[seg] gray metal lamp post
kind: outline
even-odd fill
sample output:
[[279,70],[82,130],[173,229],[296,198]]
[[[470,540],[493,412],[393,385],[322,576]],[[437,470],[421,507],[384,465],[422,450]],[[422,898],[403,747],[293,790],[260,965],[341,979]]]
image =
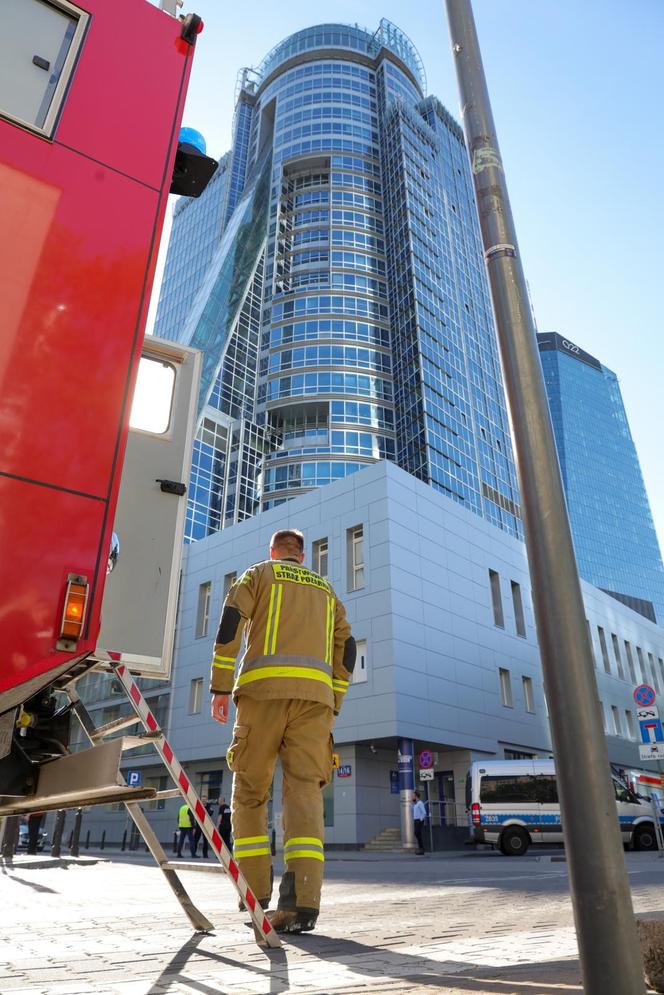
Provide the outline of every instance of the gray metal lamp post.
[[445,0],[461,99],[463,121],[471,164],[513,430],[536,621],[556,759],[557,776],[578,940],[586,995],[638,995],[646,990],[599,706],[598,695],[570,529],[527,292],[488,95],[470,0]]

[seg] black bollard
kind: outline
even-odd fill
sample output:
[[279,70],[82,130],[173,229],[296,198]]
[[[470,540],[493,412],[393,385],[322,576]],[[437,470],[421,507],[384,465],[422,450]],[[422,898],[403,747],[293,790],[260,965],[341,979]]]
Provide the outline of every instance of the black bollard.
[[121,848],[122,851],[125,851],[126,847],[127,837],[127,830],[125,829],[123,836]]
[[74,828],[71,835],[69,849],[72,856],[77,857],[79,856],[80,844],[80,837],[82,818],[82,810],[80,807],[76,812]]
[[85,846],[86,850],[89,849],[90,839],[90,830],[88,830],[86,836]]
[[11,816],[6,818],[4,828],[4,832],[2,840],[1,856],[5,859],[11,859],[16,851],[19,838],[19,816]]
[[57,812],[54,826],[53,839],[51,850],[51,856],[58,858],[61,856],[61,852],[62,838],[64,829],[66,814],[66,810],[58,810]]
[[106,831],[104,830],[102,834],[100,845],[101,850],[104,850],[105,846]]
[[273,829],[271,836],[271,855],[274,856],[276,855],[276,830]]

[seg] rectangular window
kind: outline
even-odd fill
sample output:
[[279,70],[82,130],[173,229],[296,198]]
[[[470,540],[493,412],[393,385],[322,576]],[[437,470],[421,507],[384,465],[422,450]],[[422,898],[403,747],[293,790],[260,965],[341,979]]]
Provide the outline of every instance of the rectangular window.
[[622,736],[622,731],[620,721],[620,717],[619,710],[617,706],[612,705],[611,708],[613,731],[616,736]]
[[597,668],[597,662],[594,650],[594,646],[592,638],[592,633],[589,621],[590,620],[586,619],[586,623],[587,629],[588,639],[590,646],[592,659],[594,667]]
[[480,802],[488,804],[525,804],[537,802],[536,789],[536,780],[534,776],[525,774],[519,775],[485,775],[481,777],[480,786]]
[[504,618],[501,595],[499,574],[495,571],[489,569],[489,574],[494,620],[494,624],[499,627],[504,628]]
[[209,616],[211,591],[211,581],[207,581],[199,586],[196,626],[195,634],[196,638],[202,638],[208,635]]
[[648,660],[650,665],[650,669],[652,673],[653,681],[653,685],[655,689],[659,694],[660,690],[660,685],[653,654],[650,652],[648,652]]
[[224,575],[223,596],[224,600],[228,594],[228,593],[235,582],[237,578],[237,572],[231,572]]
[[526,637],[526,629],[520,585],[516,581],[511,581],[511,588],[515,617],[516,631],[519,636]]
[[364,587],[364,547],[363,526],[359,525],[347,530],[347,571],[348,591],[354,591]]
[[367,640],[356,640],[357,651],[355,667],[352,678],[351,683],[355,684],[367,682]]
[[513,707],[510,671],[504,668],[499,668],[499,676],[502,705],[506,707]]
[[601,712],[602,724],[605,733],[608,732],[606,712],[603,702],[600,699],[599,703],[599,707]]
[[623,680],[625,679],[625,675],[620,650],[619,641],[617,635],[611,632],[611,636],[616,663],[619,677]]
[[323,538],[314,542],[312,548],[312,565],[314,570],[323,578],[328,578],[328,538]]
[[604,630],[601,626],[597,626],[604,668],[605,672],[610,674],[611,670]]
[[525,710],[530,713],[534,713],[535,711],[532,679],[527,676],[523,676],[522,679]]
[[636,648],[639,665],[641,674],[641,678],[644,683],[648,683],[648,677],[646,669],[645,662],[643,654],[641,647],[637,646]]
[[215,805],[222,792],[223,770],[213,770],[204,772],[199,775],[200,779],[199,784],[199,795],[204,796]]
[[625,710],[626,727],[628,732],[628,736],[631,740],[635,740],[635,732],[634,719],[632,711],[628,709]]
[[49,138],[53,135],[70,80],[84,36],[89,15],[66,0],[4,0],[2,7],[2,30],[0,34],[0,114]]
[[634,663],[631,646],[629,642],[625,639],[624,644],[628,666],[629,670],[630,678],[633,684],[637,684],[637,681]]
[[[155,777],[145,777],[143,781],[143,786],[147,788],[154,788],[158,791],[163,791],[170,787],[168,774]],[[164,811],[166,799],[162,798],[156,798],[141,803],[141,806],[145,805],[147,811]]]
[[189,714],[197,714],[201,713],[203,678],[191,679],[190,687],[189,706]]

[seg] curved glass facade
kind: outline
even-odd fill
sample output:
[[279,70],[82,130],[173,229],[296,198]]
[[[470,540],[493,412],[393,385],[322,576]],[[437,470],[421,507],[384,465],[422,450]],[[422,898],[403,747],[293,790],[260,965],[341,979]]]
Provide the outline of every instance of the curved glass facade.
[[[300,31],[276,45],[256,69],[241,71],[225,204],[226,231],[201,291],[183,327],[182,338],[205,351],[201,417],[214,420],[218,410],[227,448],[222,462],[207,451],[199,480],[212,481],[210,466],[226,467],[215,503],[215,528],[354,472],[379,459],[389,459],[514,535],[520,535],[519,504],[502,383],[469,167],[461,129],[434,97],[425,97],[426,76],[414,45],[396,26],[383,19],[374,33],[357,26],[327,24]],[[252,439],[244,458],[232,456],[246,438]],[[242,376],[240,356],[251,366]],[[252,283],[251,306],[244,296]],[[244,334],[252,348],[238,343]]]

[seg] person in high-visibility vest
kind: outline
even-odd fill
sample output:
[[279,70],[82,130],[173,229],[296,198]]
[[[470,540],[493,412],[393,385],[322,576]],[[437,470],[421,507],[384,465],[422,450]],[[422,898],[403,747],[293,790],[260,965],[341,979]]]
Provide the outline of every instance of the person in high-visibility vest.
[[178,816],[178,827],[179,831],[178,838],[177,856],[182,858],[182,850],[185,840],[188,840],[192,858],[197,856],[195,850],[193,834],[193,821],[190,809],[188,804],[185,803],[180,806]]
[[[280,885],[277,911],[269,915],[276,932],[301,932],[313,929],[319,913],[324,861],[322,788],[332,779],[333,751],[332,726],[340,708],[355,665],[356,649],[344,608],[328,581],[304,566],[304,540],[301,531],[288,528],[272,535],[269,560],[251,566],[232,586],[224,602],[211,669],[212,714],[218,721],[226,722],[230,690],[237,708],[233,737],[226,759],[234,775],[231,803],[234,853],[248,882],[264,909],[269,905],[272,888],[271,852],[267,823],[267,802],[277,756],[283,770],[283,811],[285,872]],[[236,677],[234,668],[244,632],[245,648]]]

